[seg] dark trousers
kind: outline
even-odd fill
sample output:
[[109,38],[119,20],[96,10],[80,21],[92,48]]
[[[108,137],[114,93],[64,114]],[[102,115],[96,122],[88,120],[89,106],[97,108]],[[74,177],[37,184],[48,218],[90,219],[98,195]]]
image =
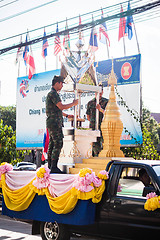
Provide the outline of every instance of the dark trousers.
[[98,155],[103,148],[102,144],[103,142],[103,138],[101,137],[97,137],[97,142],[93,142],[92,149],[92,156],[94,157],[98,156]]
[[49,135],[49,139],[48,156],[48,166],[50,170],[51,168],[51,173],[59,171],[58,170],[57,165],[59,158],[60,153],[63,146],[63,134],[62,129],[57,129],[59,130],[55,129],[56,130],[50,129],[48,127]]

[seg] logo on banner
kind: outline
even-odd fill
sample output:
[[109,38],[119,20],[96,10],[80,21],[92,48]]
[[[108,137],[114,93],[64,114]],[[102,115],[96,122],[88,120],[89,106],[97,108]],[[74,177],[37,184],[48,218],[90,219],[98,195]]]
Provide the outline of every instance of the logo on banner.
[[27,96],[27,94],[29,91],[29,85],[28,80],[22,80],[22,82],[20,84],[20,94],[21,94],[23,98]]
[[124,80],[127,80],[131,77],[132,73],[132,67],[130,63],[129,62],[125,62],[122,66],[121,71],[121,75]]

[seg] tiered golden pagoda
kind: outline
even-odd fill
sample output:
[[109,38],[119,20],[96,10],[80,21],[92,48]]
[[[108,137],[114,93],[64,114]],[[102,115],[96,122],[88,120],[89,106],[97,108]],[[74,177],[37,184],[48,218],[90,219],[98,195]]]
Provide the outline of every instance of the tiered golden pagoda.
[[103,146],[103,150],[99,153],[99,157],[124,157],[123,153],[120,149],[120,139],[123,129],[123,124],[120,118],[120,113],[119,108],[116,101],[116,97],[114,87],[114,85],[117,85],[117,78],[114,72],[113,65],[113,59],[112,61],[112,69],[110,75],[109,73],[108,83],[111,87],[111,89],[109,97],[109,101],[106,108],[102,124],[101,123],[101,128],[104,141]]

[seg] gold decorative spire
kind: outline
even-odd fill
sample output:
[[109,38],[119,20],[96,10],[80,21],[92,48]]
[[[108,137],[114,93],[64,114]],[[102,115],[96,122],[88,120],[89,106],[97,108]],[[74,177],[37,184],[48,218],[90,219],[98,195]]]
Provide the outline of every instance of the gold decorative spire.
[[108,76],[108,86],[111,85],[117,85],[117,77],[115,73],[114,74],[113,60],[112,58],[112,67],[111,72]]
[[116,98],[114,89],[114,85],[117,85],[117,78],[115,72],[114,74],[113,62],[113,58],[112,60],[112,69],[110,74],[109,75],[108,79],[108,83],[111,87],[111,89],[109,97],[109,101],[106,108],[103,120],[101,126],[102,133],[104,141],[103,146],[103,150],[99,153],[99,157],[124,157],[123,153],[120,149],[120,139],[123,129],[123,124],[120,118],[120,113],[119,108],[116,102]]

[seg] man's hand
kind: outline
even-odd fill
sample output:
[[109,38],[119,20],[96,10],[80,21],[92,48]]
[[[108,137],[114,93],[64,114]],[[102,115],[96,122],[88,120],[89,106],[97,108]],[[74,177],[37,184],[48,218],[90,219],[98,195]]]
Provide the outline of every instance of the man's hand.
[[62,102],[61,101],[56,104],[57,107],[61,110],[63,110],[71,108],[72,106],[76,106],[78,103],[78,98],[77,100],[73,100],[73,102],[68,104],[62,104]]
[[100,112],[101,108],[100,104],[97,104],[96,109],[98,109]]
[[97,104],[96,109],[97,109],[104,114],[105,110],[101,108],[100,104]]

